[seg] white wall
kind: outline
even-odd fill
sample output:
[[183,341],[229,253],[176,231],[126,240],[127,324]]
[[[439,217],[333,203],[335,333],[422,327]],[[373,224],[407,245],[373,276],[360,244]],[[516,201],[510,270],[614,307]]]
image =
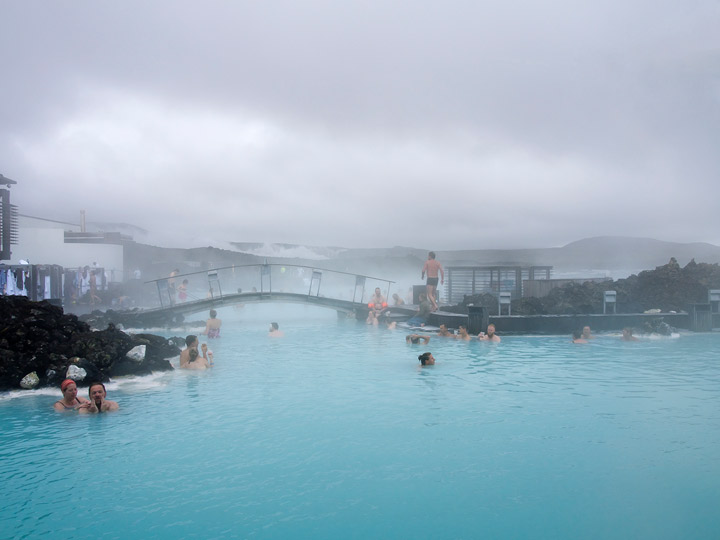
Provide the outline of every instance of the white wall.
[[5,264],[19,264],[19,260],[23,259],[32,264],[57,264],[67,268],[75,268],[90,265],[96,261],[97,266],[105,268],[108,275],[113,281],[123,281],[123,245],[108,244],[64,243],[64,230],[47,223],[28,223],[24,225],[19,223],[18,232],[18,245],[11,245],[12,259]]

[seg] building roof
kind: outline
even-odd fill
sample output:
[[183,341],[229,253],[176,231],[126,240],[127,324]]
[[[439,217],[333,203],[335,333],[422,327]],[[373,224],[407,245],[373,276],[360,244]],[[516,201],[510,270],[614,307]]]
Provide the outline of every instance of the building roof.
[[0,175],[0,185],[5,185],[9,186],[10,185],[17,184],[17,182],[6,177],[4,177],[1,173]]

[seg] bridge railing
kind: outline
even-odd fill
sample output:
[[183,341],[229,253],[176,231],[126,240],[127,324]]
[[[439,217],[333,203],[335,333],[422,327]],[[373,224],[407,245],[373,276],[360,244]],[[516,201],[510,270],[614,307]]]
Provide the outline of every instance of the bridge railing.
[[290,293],[338,299],[364,303],[372,296],[376,287],[380,288],[383,295],[389,299],[394,281],[360,274],[302,265],[267,263],[266,264],[236,265],[183,274],[147,281],[146,284],[156,284],[160,307],[168,307],[181,303],[209,299],[220,299],[235,294],[271,295],[275,293]]

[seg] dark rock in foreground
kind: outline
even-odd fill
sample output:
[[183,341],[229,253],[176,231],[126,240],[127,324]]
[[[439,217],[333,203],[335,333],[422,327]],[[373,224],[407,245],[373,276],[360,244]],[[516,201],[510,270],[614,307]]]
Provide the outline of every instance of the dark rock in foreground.
[[121,326],[124,328],[133,328],[137,329],[146,328],[167,328],[181,326],[204,326],[206,321],[185,321],[184,317],[180,314],[171,314],[154,311],[144,311],[136,308],[131,310],[122,310],[118,311],[110,309],[104,312],[99,310],[96,310],[89,314],[80,316],[80,320],[95,328],[101,329],[111,325]]
[[[88,384],[95,380],[106,381],[112,376],[136,374],[141,375],[173,368],[167,359],[180,354],[180,349],[167,339],[149,334],[129,335],[111,325],[100,331],[92,331],[89,325],[81,321],[74,315],[64,314],[63,309],[45,302],[33,302],[22,296],[0,296],[0,390],[14,389],[22,387],[57,386],[64,378],[73,378],[79,385]],[[38,377],[25,377],[33,373]]]

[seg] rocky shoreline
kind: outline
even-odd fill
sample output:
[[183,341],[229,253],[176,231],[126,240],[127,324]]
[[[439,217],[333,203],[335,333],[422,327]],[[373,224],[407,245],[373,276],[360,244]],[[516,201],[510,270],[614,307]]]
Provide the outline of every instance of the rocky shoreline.
[[145,375],[155,371],[166,371],[174,369],[167,359],[180,355],[180,349],[172,340],[150,334],[127,334],[110,323],[104,330],[93,331],[89,324],[79,320],[77,316],[64,313],[62,309],[45,301],[33,302],[22,296],[0,296],[0,383],[0,390],[23,388],[28,389],[49,386],[57,386],[64,378],[71,378],[81,386],[94,381],[108,381],[110,377],[129,375]]
[[[642,313],[648,310],[657,310],[663,312],[677,312],[688,311],[690,304],[708,302],[708,289],[720,289],[720,265],[690,261],[685,267],[681,267],[673,257],[667,264],[617,281],[573,283],[552,290],[547,296],[540,298],[531,297],[513,300],[511,305],[512,315],[568,315],[597,314],[603,312],[603,296],[605,291],[612,290],[617,292],[617,313]],[[465,296],[463,303],[442,310],[458,313],[468,313],[468,305],[486,306],[492,313],[498,313],[498,301],[495,296],[488,294]]]

